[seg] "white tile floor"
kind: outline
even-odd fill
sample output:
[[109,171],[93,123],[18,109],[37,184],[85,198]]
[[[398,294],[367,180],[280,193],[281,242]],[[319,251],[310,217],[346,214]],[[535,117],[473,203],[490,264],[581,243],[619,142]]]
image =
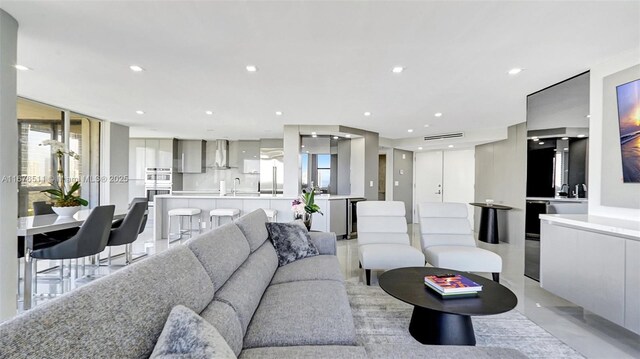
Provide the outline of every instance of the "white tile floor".
[[[620,327],[582,309],[540,288],[538,283],[524,276],[524,249],[505,243],[494,245],[480,243],[481,247],[494,251],[502,256],[504,268],[501,277],[501,283],[509,288],[517,295],[519,302],[516,309],[546,330],[588,358],[640,358],[640,337]],[[345,278],[350,281],[363,281],[363,272],[358,267],[357,240],[340,240],[338,244],[338,256]],[[155,242],[152,237],[152,224],[149,223],[146,230],[134,244],[134,253],[152,255],[174,245],[180,245],[180,241],[168,244],[166,240]],[[52,297],[47,294],[60,293],[60,281],[38,281],[38,293],[44,297],[36,298],[36,305]],[[63,280],[62,284],[67,292],[91,281],[90,277],[76,280],[72,276]],[[98,269],[88,268],[87,274],[107,275],[120,268],[103,266]],[[417,248],[421,248],[417,226],[410,226],[412,244]],[[114,260],[113,264],[123,264],[123,258],[119,257]],[[372,276],[372,285],[378,285],[375,272]],[[489,277],[489,274],[481,274]]]

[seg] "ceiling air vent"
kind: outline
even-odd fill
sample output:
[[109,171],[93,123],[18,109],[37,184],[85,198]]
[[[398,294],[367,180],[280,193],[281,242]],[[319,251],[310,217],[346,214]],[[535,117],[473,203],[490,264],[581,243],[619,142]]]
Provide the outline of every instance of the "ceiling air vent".
[[462,132],[456,132],[458,133],[453,133],[441,134],[429,136],[425,136],[424,139],[426,141],[440,140],[444,139],[459,138],[464,137],[464,133]]

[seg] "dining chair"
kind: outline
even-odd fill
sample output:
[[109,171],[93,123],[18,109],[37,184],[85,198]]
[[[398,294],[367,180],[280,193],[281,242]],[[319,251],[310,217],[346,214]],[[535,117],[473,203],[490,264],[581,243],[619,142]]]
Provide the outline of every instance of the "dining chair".
[[[136,203],[141,203],[139,202],[145,203],[145,212],[148,208],[148,199],[145,197],[134,197],[128,207],[129,211]],[[145,230],[148,217],[148,213],[144,213],[143,220],[139,229],[138,234],[140,234]],[[118,227],[122,224],[124,219],[121,218],[114,221],[113,221],[112,225],[112,229]]]
[[115,228],[112,226],[107,244],[109,248],[109,258],[108,263],[111,267],[111,247],[121,245],[125,245],[125,266],[131,263],[131,245],[137,238],[143,223],[147,206],[147,202],[137,201],[139,202],[133,202],[131,207],[122,221],[120,225]]
[[[93,209],[76,234],[70,238],[64,241],[48,247],[31,251],[32,265],[37,269],[37,260],[54,260],[77,259],[98,254],[105,249],[109,238],[110,231],[115,209],[114,205],[98,206]],[[37,270],[34,270],[34,282],[37,288]]]

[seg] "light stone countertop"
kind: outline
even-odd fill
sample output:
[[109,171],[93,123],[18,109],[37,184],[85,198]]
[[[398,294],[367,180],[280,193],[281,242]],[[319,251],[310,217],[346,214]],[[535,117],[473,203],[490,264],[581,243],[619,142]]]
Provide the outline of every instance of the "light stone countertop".
[[[299,197],[293,196],[285,196],[281,194],[276,195],[268,194],[246,193],[240,193],[235,196],[231,194],[221,195],[219,193],[209,192],[199,192],[185,191],[189,194],[180,194],[182,193],[167,195],[158,195],[153,198],[162,200],[173,199],[250,199],[270,200],[272,199],[281,200],[292,200]],[[362,198],[362,196],[352,195],[337,195],[319,194],[315,196],[315,200],[340,200],[354,198]]]
[[528,201],[539,201],[560,202],[588,202],[588,198],[571,198],[549,197],[526,197],[527,202]]
[[541,214],[538,218],[553,223],[562,224],[580,229],[595,231],[611,235],[620,236],[631,239],[640,241],[640,220],[636,221],[582,214]]

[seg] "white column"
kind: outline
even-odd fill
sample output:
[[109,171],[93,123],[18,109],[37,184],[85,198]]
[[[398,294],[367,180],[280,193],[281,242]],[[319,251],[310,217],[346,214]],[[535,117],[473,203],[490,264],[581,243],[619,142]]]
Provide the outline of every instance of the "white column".
[[283,146],[284,156],[284,179],[283,190],[284,196],[297,196],[301,191],[300,147],[301,142],[300,138],[299,127],[295,125],[284,125],[284,132]]
[[0,180],[0,220],[0,322],[12,317],[16,314],[17,284],[18,267],[17,262],[17,243],[16,236],[18,205],[17,195],[18,155],[18,132],[16,108],[17,99],[16,78],[16,71],[15,67],[17,55],[17,36],[18,22],[11,16],[0,8]]

